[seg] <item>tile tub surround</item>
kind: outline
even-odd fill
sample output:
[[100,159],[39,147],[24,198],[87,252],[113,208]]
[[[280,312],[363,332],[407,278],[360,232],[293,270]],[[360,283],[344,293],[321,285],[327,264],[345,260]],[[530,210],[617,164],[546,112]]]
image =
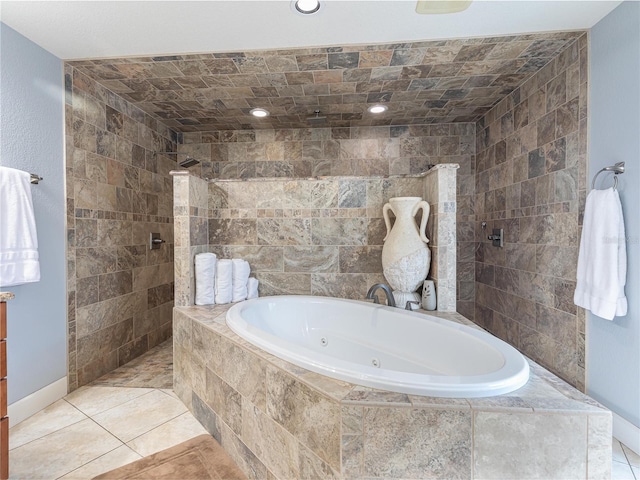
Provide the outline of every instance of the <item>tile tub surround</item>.
[[[442,293],[441,311],[455,311],[456,283],[455,215],[456,165],[437,165],[424,175],[385,177],[330,177],[299,179],[255,179],[244,181],[222,180],[206,183],[203,179],[180,172],[175,174],[175,203],[176,273],[176,305],[193,305],[193,266],[195,254],[208,250],[223,258],[243,258],[250,262],[253,274],[260,282],[260,296],[287,294],[335,296],[343,298],[362,299],[371,284],[385,281],[382,274],[381,253],[386,230],[382,216],[382,206],[393,196],[418,196],[426,199],[432,206],[428,227],[432,252],[432,276]],[[208,229],[204,213],[207,186],[209,207]]]
[[[540,71],[487,114],[478,124],[476,192],[475,205],[478,248],[476,255],[476,322],[546,367],[579,389],[584,390],[585,368],[585,314],[573,302],[580,231],[587,186],[588,35],[583,34]],[[492,247],[486,237],[492,228],[505,228],[505,248]],[[484,232],[480,226],[482,220],[489,222]]]
[[[450,399],[415,396],[375,390],[328,378],[300,368],[260,350],[234,334],[225,324],[226,306],[174,307],[174,391],[250,478],[374,478],[533,478],[546,479],[609,478],[611,471],[611,413],[531,360],[531,380],[524,388],[507,395],[481,399]],[[437,313],[442,317],[470,325],[474,325],[457,313]]]
[[[176,166],[175,159],[153,153],[175,149],[177,135],[143,112],[66,63],[65,68],[66,97],[65,102],[67,213],[68,370],[69,391],[74,390],[140,355],[171,336],[171,310],[173,306],[173,254],[172,183],[168,172]],[[166,242],[160,249],[149,251],[149,232],[159,232]]]

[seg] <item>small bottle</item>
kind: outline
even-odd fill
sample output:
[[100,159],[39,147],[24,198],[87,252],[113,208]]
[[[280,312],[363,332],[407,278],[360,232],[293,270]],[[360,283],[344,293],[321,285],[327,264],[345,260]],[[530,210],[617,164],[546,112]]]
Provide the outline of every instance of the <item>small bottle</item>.
[[437,301],[436,296],[435,286],[433,280],[425,280],[423,284],[422,299],[422,305],[423,309],[430,311],[436,310]]

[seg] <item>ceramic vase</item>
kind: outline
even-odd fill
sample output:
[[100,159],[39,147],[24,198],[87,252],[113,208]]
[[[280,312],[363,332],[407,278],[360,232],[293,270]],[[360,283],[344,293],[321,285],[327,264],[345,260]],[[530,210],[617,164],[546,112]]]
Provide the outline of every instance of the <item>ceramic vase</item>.
[[[430,209],[429,204],[419,197],[393,197],[383,208],[383,215],[387,231],[382,251],[382,263],[384,276],[391,287],[397,307],[405,308],[407,301],[420,302],[421,297],[415,292],[425,279],[429,271],[431,258],[431,253],[426,244],[429,242],[425,234],[425,230]],[[422,216],[419,228],[416,222],[415,216],[422,208]],[[389,210],[395,215],[395,222],[392,228],[389,216]]]

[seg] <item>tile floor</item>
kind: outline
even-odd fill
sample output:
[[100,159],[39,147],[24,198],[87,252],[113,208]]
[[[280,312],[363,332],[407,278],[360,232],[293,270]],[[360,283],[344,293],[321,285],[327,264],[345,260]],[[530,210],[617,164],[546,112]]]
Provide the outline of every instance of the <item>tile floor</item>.
[[[171,390],[172,374],[172,346],[171,339],[132,362],[73,392],[10,430],[10,479],[90,479],[97,475],[170,447],[206,432]],[[613,445],[612,480],[640,480],[640,457],[614,438]]]
[[171,390],[172,376],[171,339],[146,354],[89,385],[75,391],[33,416],[10,429],[10,479],[87,479],[175,445],[206,432]]
[[640,480],[640,456],[614,438],[613,445],[612,480]]

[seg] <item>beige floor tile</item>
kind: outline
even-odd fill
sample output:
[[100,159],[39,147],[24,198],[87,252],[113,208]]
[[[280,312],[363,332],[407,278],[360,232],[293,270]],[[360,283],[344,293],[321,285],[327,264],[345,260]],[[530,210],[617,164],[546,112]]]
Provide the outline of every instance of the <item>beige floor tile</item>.
[[42,437],[73,424],[81,421],[87,419],[87,416],[62,399],[55,402],[49,406],[18,424],[10,429],[9,445],[11,449],[17,448],[27,443]]
[[612,457],[613,461],[624,463],[628,463],[624,452],[622,448],[622,444],[614,437],[612,440]]
[[142,457],[125,445],[123,445],[115,449],[71,472],[60,478],[64,480],[83,480],[90,479],[96,476],[137,460]]
[[178,417],[165,423],[143,435],[132,440],[126,444],[141,456],[147,456],[173,446],[190,439],[199,435],[208,433],[193,416],[190,412],[186,412]]
[[640,456],[624,444],[621,444],[627,459],[631,466],[636,467],[640,467]]
[[161,389],[162,392],[174,398],[179,399],[179,398],[175,392],[171,389]]
[[154,390],[146,394],[91,417],[98,423],[125,443],[186,412],[187,410],[183,403],[157,390]]
[[122,445],[117,439],[90,419],[86,419],[31,442],[15,449],[11,450],[9,462],[11,479],[53,479],[64,475]]
[[634,475],[630,466],[626,462],[624,463],[616,461],[612,461],[612,469],[611,480],[635,480]]
[[150,393],[154,389],[148,388],[129,388],[105,386],[84,386],[66,396],[65,400],[72,404],[88,416],[93,416],[109,409],[125,403],[144,394]]

